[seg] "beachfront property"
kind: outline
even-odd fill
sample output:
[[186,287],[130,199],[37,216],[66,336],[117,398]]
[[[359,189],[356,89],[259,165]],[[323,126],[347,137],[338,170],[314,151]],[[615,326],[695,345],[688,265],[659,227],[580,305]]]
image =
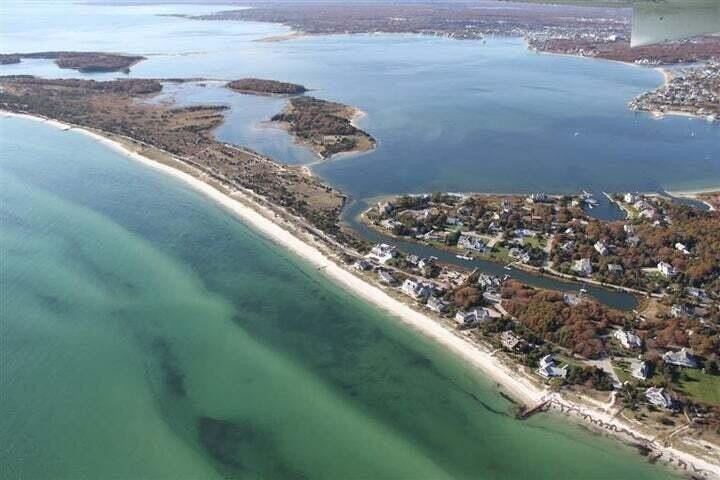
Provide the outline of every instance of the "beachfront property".
[[658,387],[650,387],[645,391],[645,396],[649,403],[657,407],[665,409],[673,409],[674,402],[670,396],[665,390],[664,388]]
[[433,290],[433,286],[429,283],[425,283],[416,279],[407,278],[401,287],[401,291],[415,300],[423,302],[430,296]]
[[659,262],[657,265],[657,271],[662,275],[667,278],[672,278],[676,273],[676,271],[674,267],[670,264],[666,262]]
[[615,331],[613,335],[621,344],[625,348],[630,350],[642,348],[642,340],[638,336],[631,332],[621,329]]
[[384,243],[380,243],[375,245],[365,257],[376,261],[381,264],[385,264],[396,256],[396,247]]
[[526,344],[524,340],[516,335],[511,331],[503,331],[500,336],[502,346],[508,350],[513,351],[521,350]]
[[676,352],[670,351],[666,352],[663,356],[663,361],[667,364],[688,368],[697,369],[699,366],[697,361],[695,357],[685,348],[680,349],[682,350]]
[[389,285],[395,285],[397,282],[397,280],[389,271],[381,269],[378,269],[377,273],[379,281],[384,284]]
[[648,379],[650,375],[651,371],[651,367],[649,363],[645,361],[641,361],[636,367],[631,370],[631,375],[635,378],[644,381]]
[[458,311],[455,316],[455,321],[462,326],[473,326],[490,318],[489,312],[485,309],[481,308],[468,311]]
[[359,259],[353,264],[353,268],[358,271],[366,271],[371,269],[372,267],[372,263],[371,263],[365,259]]
[[623,201],[628,204],[633,204],[639,200],[639,196],[636,194],[631,193],[627,192],[629,193],[625,193],[623,197]]
[[451,304],[439,298],[434,296],[430,296],[426,304],[427,308],[432,311],[440,314],[445,313],[449,310]]
[[592,264],[590,258],[583,258],[578,260],[573,263],[572,270],[576,272],[579,276],[588,276],[592,274],[593,269]]
[[554,378],[565,378],[567,375],[567,365],[562,367],[558,367],[556,363],[552,354],[548,354],[539,360],[539,366],[537,372],[540,376],[547,379]]

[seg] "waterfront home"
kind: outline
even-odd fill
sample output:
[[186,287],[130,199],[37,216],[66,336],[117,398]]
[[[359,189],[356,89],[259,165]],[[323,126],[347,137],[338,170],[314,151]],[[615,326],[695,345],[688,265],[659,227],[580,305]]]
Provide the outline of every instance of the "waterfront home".
[[387,263],[389,260],[393,259],[396,255],[396,247],[383,243],[379,243],[381,244],[376,244],[366,256],[366,258],[375,260],[381,264]]
[[518,260],[522,263],[528,263],[531,259],[530,255],[524,250],[520,248],[513,248],[508,251],[508,257]]
[[428,298],[432,292],[433,288],[430,284],[419,281],[415,279],[407,278],[401,287],[401,291],[407,295],[418,301],[424,302]]
[[463,326],[473,326],[490,318],[488,311],[485,309],[476,309],[469,311],[458,311],[455,316],[455,319],[457,323]]
[[511,331],[503,331],[500,336],[501,342],[504,348],[511,351],[521,350],[524,346],[526,342],[521,338],[517,336]]
[[527,203],[538,203],[547,202],[549,198],[547,194],[543,193],[533,193],[526,198]]
[[592,264],[590,258],[583,258],[578,260],[573,263],[572,269],[579,275],[584,276],[589,276],[592,272]]
[[637,366],[637,367],[632,369],[631,374],[634,378],[644,381],[648,379],[650,375],[650,364],[645,361],[641,361]]
[[694,356],[685,348],[680,349],[682,350],[676,352],[670,351],[666,352],[663,356],[663,361],[667,364],[694,369],[698,368],[698,363]]
[[676,271],[674,267],[670,264],[666,262],[659,262],[657,265],[657,271],[662,275],[667,278],[669,278],[673,277],[676,273]]
[[437,313],[446,313],[449,309],[449,303],[437,297],[433,296],[429,297],[426,305],[428,309]]
[[380,222],[381,227],[382,227],[387,230],[393,231],[397,228],[403,227],[402,223],[394,219],[385,219]]
[[459,247],[480,252],[485,252],[486,248],[486,244],[480,237],[475,234],[471,232],[465,232],[459,236],[457,245]]
[[537,373],[541,376],[546,379],[559,377],[560,378],[565,378],[567,375],[567,365],[558,368],[552,354],[549,354],[540,359],[539,363],[539,367]]
[[638,336],[631,332],[621,329],[614,331],[614,336],[621,344],[624,348],[632,350],[641,348],[642,344],[642,340]]
[[623,227],[624,232],[629,235],[631,235],[635,233],[635,229],[633,225],[629,224],[624,224]]
[[366,271],[372,268],[372,264],[366,260],[364,259],[359,259],[353,264],[353,268],[356,270],[361,271]]
[[645,396],[649,403],[660,408],[668,409],[672,409],[674,404],[672,399],[667,392],[663,388],[659,387],[650,387],[645,391]]
[[501,282],[499,278],[492,275],[482,273],[478,277],[477,283],[482,287],[486,288],[493,287],[499,287]]
[[632,204],[636,203],[639,199],[640,198],[636,195],[632,193],[625,193],[624,198],[623,196],[623,201],[628,204]]
[[583,300],[582,295],[581,295],[574,293],[564,293],[563,296],[563,300],[566,305],[572,306],[576,306],[580,304]]
[[623,273],[624,270],[621,264],[607,264],[607,269],[609,273]]
[[377,273],[380,282],[389,285],[393,285],[397,283],[397,281],[395,277],[389,272],[385,270],[380,269]]
[[388,215],[392,212],[394,208],[393,205],[388,202],[379,202],[377,206],[378,210],[378,213],[382,216]]

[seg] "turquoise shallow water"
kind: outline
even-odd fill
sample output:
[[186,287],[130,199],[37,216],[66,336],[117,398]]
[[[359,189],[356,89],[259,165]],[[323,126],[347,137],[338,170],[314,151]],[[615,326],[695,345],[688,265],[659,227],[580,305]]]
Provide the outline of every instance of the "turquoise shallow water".
[[486,381],[435,346],[396,325],[392,319],[341,290],[292,255],[280,250],[180,183],[137,164],[79,134],[57,130],[30,120],[0,118],[0,213],[1,291],[0,462],[4,478],[429,478],[663,478],[670,473],[646,463],[629,449],[550,416],[522,423],[512,419],[510,404]]

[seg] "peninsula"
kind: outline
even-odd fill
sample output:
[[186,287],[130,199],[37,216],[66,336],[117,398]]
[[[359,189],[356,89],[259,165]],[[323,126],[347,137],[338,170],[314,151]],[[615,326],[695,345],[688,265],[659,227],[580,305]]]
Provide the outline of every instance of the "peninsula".
[[63,69],[72,69],[84,73],[117,72],[123,72],[128,73],[132,66],[145,59],[145,57],[110,53],[90,52],[77,52],[61,51],[51,52],[0,54],[0,65],[15,64],[19,63],[24,59],[45,59],[54,60],[57,66]]
[[331,102],[308,96],[290,98],[285,109],[280,113],[272,117],[271,121],[276,122],[295,136],[298,142],[305,145],[324,160],[338,153],[347,153],[366,152],[375,148],[376,142],[372,136],[353,125],[352,120],[362,114],[358,109],[338,103]]
[[[339,215],[346,198],[299,167],[285,166],[245,148],[216,141],[212,132],[223,120],[223,106],[176,107],[139,101],[163,90],[158,80],[123,80],[107,82],[38,79],[30,76],[0,77],[0,110],[48,119],[61,128],[76,128],[129,153],[135,158],[179,176],[245,219],[276,241],[298,253],[358,295],[394,313],[399,319],[463,356],[471,364],[484,371],[527,406],[518,415],[553,407],[642,447],[653,459],[671,463],[700,478],[713,478],[719,466],[714,460],[718,417],[711,388],[698,390],[696,386],[716,379],[709,356],[695,356],[691,351],[670,349],[661,359],[651,358],[658,378],[646,376],[647,383],[632,383],[632,388],[608,394],[607,390],[625,370],[608,369],[603,354],[621,349],[612,339],[642,329],[639,318],[603,307],[579,294],[568,298],[506,280],[445,265],[432,258],[414,258],[385,243],[371,246],[341,225]],[[665,375],[699,400],[693,405],[683,401],[685,393],[663,389],[659,385]],[[704,362],[707,373],[685,365],[685,361]],[[705,335],[692,319],[683,319],[683,325]],[[548,320],[544,315],[556,311],[560,314]],[[631,418],[644,418],[640,426]],[[712,445],[709,451],[696,445]],[[689,345],[697,349],[694,337]]]
[[301,85],[273,80],[260,79],[256,78],[246,78],[232,81],[227,84],[227,88],[240,93],[259,95],[297,95],[305,93],[307,88]]

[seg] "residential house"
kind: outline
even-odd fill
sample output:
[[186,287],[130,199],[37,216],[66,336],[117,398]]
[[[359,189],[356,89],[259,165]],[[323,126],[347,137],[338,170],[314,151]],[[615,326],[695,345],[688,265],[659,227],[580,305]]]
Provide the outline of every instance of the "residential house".
[[401,291],[407,295],[418,301],[424,302],[431,294],[433,289],[432,285],[419,281],[415,279],[407,278],[401,287]]
[[676,271],[674,267],[670,264],[666,262],[661,262],[657,264],[657,269],[660,274],[667,278],[669,278],[673,277],[676,273]]
[[385,270],[379,269],[377,273],[380,282],[389,285],[394,285],[397,283],[397,279],[389,272]]
[[382,264],[386,263],[390,260],[396,256],[396,247],[383,243],[379,244],[376,244],[366,256],[366,258],[373,259]]
[[614,336],[621,344],[624,348],[632,350],[633,349],[638,349],[642,347],[642,340],[638,336],[631,332],[620,329],[614,332]]
[[672,304],[670,311],[672,318],[677,318],[685,316],[689,316],[691,313],[691,309],[685,304]]
[[353,268],[356,270],[361,271],[366,271],[372,268],[372,264],[366,260],[364,259],[359,259],[353,264]]
[[609,273],[614,274],[622,274],[624,271],[622,265],[618,264],[608,264],[607,267]]
[[449,303],[437,297],[433,296],[429,297],[426,305],[428,309],[437,313],[446,313],[449,309]]
[[554,359],[552,354],[549,354],[539,360],[539,367],[537,373],[544,378],[548,379],[558,377],[565,378],[567,374],[567,365],[562,367],[558,367]]
[[644,381],[648,379],[650,375],[651,371],[650,364],[645,361],[641,361],[637,366],[637,367],[632,369],[631,374],[635,378]]
[[485,252],[486,248],[486,243],[477,235],[473,233],[469,232],[465,232],[460,235],[458,239],[458,247],[464,248],[480,252]]
[[600,241],[598,241],[594,244],[594,248],[601,256],[605,256],[608,255],[609,251],[607,246],[604,242]]
[[694,369],[698,368],[698,363],[694,356],[685,348],[683,348],[679,351],[675,352],[670,351],[666,352],[663,356],[663,361],[667,364],[689,368],[693,368]]
[[526,343],[523,339],[517,336],[511,331],[503,331],[500,336],[501,342],[504,348],[511,351],[521,350]]
[[489,319],[489,314],[487,310],[482,308],[468,311],[458,311],[455,316],[455,319],[457,323],[463,326],[472,326],[476,325],[481,322],[485,321]]
[[646,399],[652,404],[660,408],[669,409],[673,408],[674,403],[672,399],[668,393],[663,388],[659,387],[651,387],[646,390],[645,395]]
[[592,264],[590,258],[584,258],[574,262],[572,268],[577,274],[583,276],[589,276],[592,272]]
[[623,198],[623,201],[628,204],[632,204],[636,203],[639,199],[640,198],[636,195],[632,193],[626,193]]
[[687,246],[680,242],[677,242],[675,245],[675,249],[681,252],[686,255],[690,255],[690,251],[688,250]]

